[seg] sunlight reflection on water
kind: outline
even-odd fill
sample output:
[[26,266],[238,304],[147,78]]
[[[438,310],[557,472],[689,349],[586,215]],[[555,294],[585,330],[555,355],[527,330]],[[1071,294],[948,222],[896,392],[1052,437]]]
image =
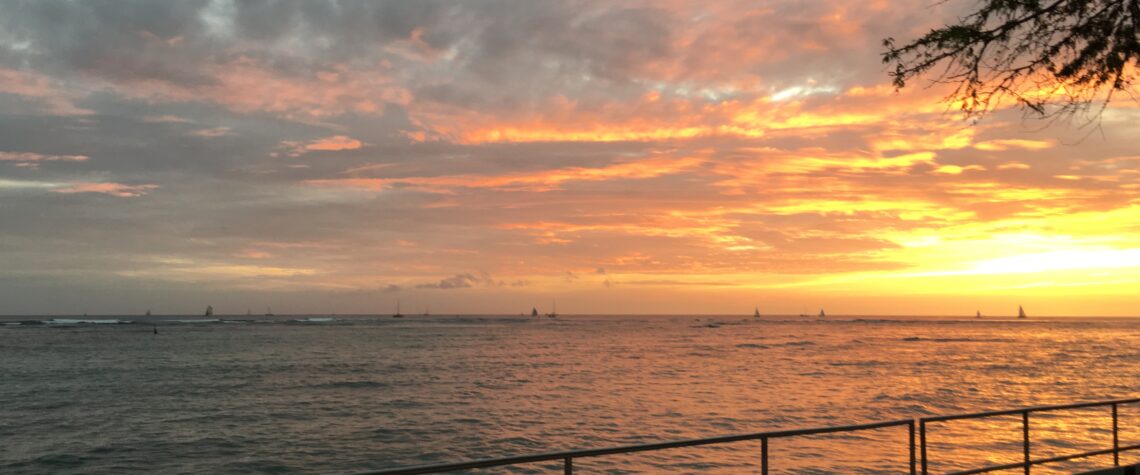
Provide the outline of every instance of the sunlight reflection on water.
[[[420,319],[352,318],[320,323],[160,324],[161,336],[150,335],[151,325],[7,326],[0,329],[0,395],[9,413],[0,429],[0,472],[180,472],[205,473],[263,471],[349,472],[397,466],[782,429],[847,424],[921,416],[1135,396],[1140,367],[1135,320],[983,321],[819,321],[692,317],[575,317],[536,321],[513,318],[461,318],[439,316]],[[900,427],[857,433],[771,441],[772,473],[893,473],[907,470],[907,430]],[[931,424],[929,437],[932,472],[1021,460],[1019,416]],[[759,442],[578,460],[579,473],[737,473],[758,471]],[[1111,422],[1107,407],[1032,416],[1034,457],[1111,447]],[[1140,407],[1121,407],[1121,445],[1140,442]],[[1037,473],[1071,473],[1074,469],[1112,464],[1110,457],[1033,469]],[[546,473],[541,464],[482,473]]]

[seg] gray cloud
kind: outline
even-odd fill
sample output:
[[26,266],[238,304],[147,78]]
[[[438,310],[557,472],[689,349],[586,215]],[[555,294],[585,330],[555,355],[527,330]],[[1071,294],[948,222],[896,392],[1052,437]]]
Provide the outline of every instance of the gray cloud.
[[415,288],[422,289],[439,289],[443,290],[452,289],[470,288],[480,286],[493,286],[500,285],[492,278],[486,274],[475,275],[470,273],[463,273],[439,280],[438,282],[418,284]]
[[[779,113],[841,117],[875,111],[886,99],[823,94],[788,103],[765,102],[770,90],[816,82],[843,87],[884,83],[877,55],[878,38],[928,24],[949,10],[927,10],[917,1],[879,11],[865,4],[790,1],[705,4],[499,1],[28,1],[0,2],[0,251],[0,280],[25,283],[1,286],[7,311],[68,311],[88,300],[110,308],[147,299],[149,288],[197,312],[201,298],[224,295],[244,313],[249,295],[323,306],[347,289],[400,293],[407,301],[419,293],[492,307],[502,300],[461,300],[470,295],[524,295],[520,308],[549,288],[597,287],[590,270],[621,292],[640,286],[731,286],[741,282],[690,283],[677,274],[769,272],[784,275],[905,268],[889,256],[900,247],[888,234],[953,225],[953,212],[971,214],[981,221],[1126,207],[1137,199],[1135,167],[1135,113],[1116,111],[1102,140],[1032,151],[916,146],[876,150],[884,134],[910,140],[949,134],[939,113],[915,112],[938,98],[884,116],[837,124],[785,124],[750,137],[728,134],[624,138],[619,133],[668,127],[752,127],[735,117]],[[505,176],[569,176],[652,159],[651,169],[687,157],[700,162],[683,170],[589,180],[567,179],[543,190],[521,186],[461,186]],[[463,132],[487,126],[568,128],[578,136],[484,143],[465,140]],[[1058,128],[1028,133],[1015,116],[998,115],[978,129],[977,140],[1063,136]],[[360,149],[284,154],[282,143],[304,144],[336,135],[360,140]],[[902,169],[855,169],[849,164],[904,156],[928,151],[934,158]],[[963,193],[956,185],[988,186],[1014,190],[1050,189],[1042,200]],[[124,197],[104,192],[57,193],[76,183],[122,184]],[[312,180],[396,180],[390,187],[312,186]],[[466,184],[416,187],[413,181],[456,176]],[[850,204],[853,209],[792,206],[824,198]],[[953,176],[935,173],[942,166],[984,167]],[[924,202],[935,212],[891,207],[906,202]],[[72,289],[86,289],[56,306],[53,297]],[[826,168],[805,166],[827,157],[840,157]],[[476,289],[480,292],[439,292],[435,289]],[[587,138],[613,132],[606,143]],[[821,23],[841,13],[841,24]]]

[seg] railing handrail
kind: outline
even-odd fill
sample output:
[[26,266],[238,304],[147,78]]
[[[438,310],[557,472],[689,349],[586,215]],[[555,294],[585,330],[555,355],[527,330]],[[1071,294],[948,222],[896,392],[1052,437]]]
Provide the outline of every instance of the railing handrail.
[[937,422],[966,419],[990,417],[1006,415],[1016,415],[1026,412],[1042,412],[1092,407],[1105,406],[1116,404],[1123,404],[1136,403],[1140,402],[1140,398],[1125,399],[1091,402],[1085,402],[1068,404],[1036,406],[1015,409],[988,411],[973,413],[923,417],[920,419],[930,422]]
[[[1120,446],[1118,441],[1117,410],[1118,405],[1140,403],[1140,397],[1102,401],[1026,407],[1014,409],[921,417],[850,425],[781,430],[610,447],[590,449],[568,450],[544,453],[395,468],[364,472],[358,475],[416,475],[531,463],[562,461],[565,473],[572,474],[572,459],[592,457],[757,440],[762,441],[762,473],[767,474],[769,439],[869,430],[909,425],[910,473],[919,473],[916,469],[916,460],[921,459],[921,473],[927,474],[926,424],[930,423],[1011,415],[1021,415],[1023,419],[1024,443],[1024,460],[1020,462],[971,469],[951,473],[958,475],[982,473],[999,470],[1024,467],[1028,475],[1030,466],[1098,455],[1114,454],[1114,465],[1119,465],[1119,452],[1140,449],[1140,444]],[[1113,448],[1039,459],[1030,459],[1028,415],[1032,413],[1084,408],[1111,406],[1113,422]],[[919,428],[921,457],[916,457],[916,424]]]
[[560,461],[570,458],[580,458],[698,446],[754,440],[771,439],[842,432],[850,432],[915,424],[913,419],[896,420],[850,425],[781,430],[722,436],[601,448],[572,450],[517,456],[475,460],[464,462],[424,465],[364,472],[359,475],[412,475],[469,469],[550,461]]
[[[1119,452],[1140,449],[1140,444],[1119,446],[1118,405],[1140,403],[1140,398],[1129,398],[1101,401],[1028,407],[1007,410],[989,411],[975,413],[925,417],[918,419],[921,455],[921,474],[928,475],[928,461],[926,437],[926,427],[928,423],[985,418],[1012,415],[1021,415],[1023,439],[1022,437],[1023,458],[1021,462],[1001,464],[951,472],[946,475],[969,475],[1021,468],[1026,475],[1031,474],[1031,466],[1108,454],[1113,454],[1113,466],[1119,466]],[[1094,450],[1051,457],[1035,459],[1031,458],[1030,431],[1029,416],[1034,413],[1106,406],[1111,407],[1112,429],[1112,448]]]

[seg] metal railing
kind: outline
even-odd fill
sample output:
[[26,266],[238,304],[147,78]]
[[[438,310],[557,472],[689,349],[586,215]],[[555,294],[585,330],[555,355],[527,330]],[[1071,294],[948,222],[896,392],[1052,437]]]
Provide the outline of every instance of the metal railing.
[[[1120,405],[1140,403],[1140,398],[1034,407],[1006,410],[981,412],[977,413],[926,417],[919,419],[919,430],[922,466],[922,475],[928,474],[928,462],[926,438],[928,424],[932,423],[1015,415],[1020,415],[1022,423],[1022,462],[995,465],[966,470],[951,472],[947,475],[964,475],[1023,468],[1025,474],[1030,475],[1032,466],[1108,454],[1112,453],[1114,466],[1120,466],[1119,454],[1124,451],[1140,449],[1140,443],[1121,447],[1119,442],[1118,409]],[[1030,414],[1034,413],[1097,407],[1111,406],[1113,448],[1089,451],[1059,456],[1036,459],[1031,458]]]
[[[1014,415],[1022,415],[1023,451],[1023,462],[990,466],[962,471],[952,472],[947,475],[965,475],[1020,468],[1028,475],[1031,466],[1113,453],[1114,466],[1119,466],[1119,453],[1140,448],[1140,444],[1119,446],[1118,409],[1119,405],[1140,403],[1140,398],[1036,407],[953,415],[936,416],[853,425],[774,431],[594,449],[575,450],[459,462],[388,469],[366,472],[359,475],[419,475],[544,462],[561,462],[564,474],[573,474],[573,463],[575,459],[621,454],[757,440],[761,442],[760,464],[761,474],[767,475],[769,466],[769,440],[774,439],[844,432],[862,431],[901,426],[907,426],[909,455],[909,473],[928,475],[927,436],[927,424],[959,420]],[[1029,413],[1096,407],[1111,405],[1113,448],[1039,459],[1030,458]],[[916,444],[916,426],[919,440]]]

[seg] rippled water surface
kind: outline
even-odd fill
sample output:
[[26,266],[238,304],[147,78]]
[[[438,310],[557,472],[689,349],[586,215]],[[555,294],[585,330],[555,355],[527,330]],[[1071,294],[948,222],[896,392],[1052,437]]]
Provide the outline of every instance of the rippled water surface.
[[[0,332],[0,473],[347,473],[407,465],[781,429],[846,424],[930,415],[1136,396],[1140,391],[1140,321],[1132,319],[1032,319],[1027,321],[908,319],[817,320],[722,317],[565,317],[535,320],[518,317],[419,317],[400,319],[359,316],[297,323],[287,316],[240,322],[182,322],[136,319],[134,324],[98,324],[5,317]],[[901,473],[907,469],[907,433],[903,427],[868,432],[771,441],[772,473]],[[929,437],[932,472],[1021,460],[1019,416],[932,424]],[[746,443],[577,460],[577,473],[757,473],[760,443]],[[1034,456],[1111,447],[1111,420],[1106,408],[1033,416]],[[1120,408],[1121,445],[1140,443],[1140,406]],[[1061,465],[1034,473],[1069,473],[1080,468],[1112,464],[1109,456]],[[561,468],[539,464],[481,473],[550,473]],[[1121,458],[1140,462],[1139,454]]]

